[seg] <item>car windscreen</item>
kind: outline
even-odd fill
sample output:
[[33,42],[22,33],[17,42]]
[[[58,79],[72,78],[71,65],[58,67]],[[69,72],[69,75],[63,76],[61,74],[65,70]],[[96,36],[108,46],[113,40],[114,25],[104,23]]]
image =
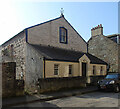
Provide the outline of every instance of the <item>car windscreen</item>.
[[116,75],[114,74],[112,75],[107,75],[106,78],[109,79],[118,78],[118,77],[117,73]]

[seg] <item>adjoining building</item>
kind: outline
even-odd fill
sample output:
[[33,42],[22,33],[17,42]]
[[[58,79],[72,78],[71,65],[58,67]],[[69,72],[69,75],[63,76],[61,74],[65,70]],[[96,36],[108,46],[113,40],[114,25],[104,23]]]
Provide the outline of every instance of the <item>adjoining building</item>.
[[102,25],[98,25],[97,27],[91,29],[91,37],[88,42],[88,52],[93,55],[103,60],[108,63],[108,67],[107,68],[108,72],[120,72],[120,34],[115,34],[109,35],[107,36],[103,35],[103,29]]
[[35,85],[39,78],[43,78],[62,77],[67,77],[84,76],[88,77],[91,75],[105,75],[106,73],[106,69],[107,63],[96,57],[88,53],[87,52],[87,44],[86,42],[71,25],[65,18],[63,14],[61,16],[55,19],[39,24],[30,27],[25,29],[19,33],[3,44],[1,46],[1,61],[4,62],[16,62],[16,79],[24,79],[25,81],[25,86],[28,87],[32,87],[32,85]]

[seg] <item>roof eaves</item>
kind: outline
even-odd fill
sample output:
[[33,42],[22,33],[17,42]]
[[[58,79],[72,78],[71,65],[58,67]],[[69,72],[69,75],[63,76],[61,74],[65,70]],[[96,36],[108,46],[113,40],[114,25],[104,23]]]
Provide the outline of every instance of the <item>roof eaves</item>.
[[109,38],[111,37],[103,36],[106,38],[112,41],[113,43],[117,44],[119,43],[117,43],[111,39]]
[[2,44],[0,46],[3,46],[8,42],[16,37],[21,33],[24,32],[25,29],[21,31],[14,36],[9,39]]
[[67,62],[74,62],[78,63],[80,61],[74,61],[68,60],[64,60],[60,59],[62,60],[58,59],[50,59],[45,57],[45,60],[52,61],[60,61],[64,62],[62,61]]
[[56,19],[49,20],[45,22],[43,22],[39,24],[34,25],[24,29],[29,29],[43,24],[56,20],[60,18],[62,18],[62,16],[59,17],[55,18]]
[[109,65],[105,62],[103,63],[95,62],[89,62],[92,64],[98,64],[105,65]]
[[114,34],[110,35],[107,35],[108,38],[113,37],[120,36],[120,34]]
[[26,30],[34,27],[37,26],[50,22],[58,19],[64,16],[60,16],[60,17],[47,21],[33,26],[31,26],[27,28],[26,28],[20,32],[18,33],[14,36],[5,42],[1,45],[0,46],[2,46],[8,42],[9,41],[16,37],[16,36],[24,31],[26,31]]

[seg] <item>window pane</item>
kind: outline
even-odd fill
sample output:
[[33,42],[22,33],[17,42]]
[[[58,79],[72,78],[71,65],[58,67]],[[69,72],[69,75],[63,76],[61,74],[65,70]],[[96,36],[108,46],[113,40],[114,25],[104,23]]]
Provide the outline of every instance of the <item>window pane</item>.
[[58,64],[55,64],[54,67],[54,75],[58,75]]
[[103,70],[103,69],[102,65],[100,69],[100,74],[102,74]]
[[97,67],[93,66],[93,75],[97,74],[96,73],[96,68]]
[[60,28],[60,42],[66,43],[67,41],[67,30],[64,28]]
[[65,36],[63,36],[63,40],[65,43]]
[[111,75],[107,75],[106,78],[109,79],[118,78],[118,75],[117,74],[113,74]]
[[72,65],[69,65],[69,74],[72,74]]

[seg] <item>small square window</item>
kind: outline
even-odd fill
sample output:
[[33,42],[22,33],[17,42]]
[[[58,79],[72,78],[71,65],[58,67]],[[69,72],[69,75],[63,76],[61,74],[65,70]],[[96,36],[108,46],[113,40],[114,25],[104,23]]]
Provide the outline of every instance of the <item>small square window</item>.
[[60,43],[68,44],[67,43],[67,29],[63,27],[60,27],[59,32],[61,33],[59,35],[60,39]]

